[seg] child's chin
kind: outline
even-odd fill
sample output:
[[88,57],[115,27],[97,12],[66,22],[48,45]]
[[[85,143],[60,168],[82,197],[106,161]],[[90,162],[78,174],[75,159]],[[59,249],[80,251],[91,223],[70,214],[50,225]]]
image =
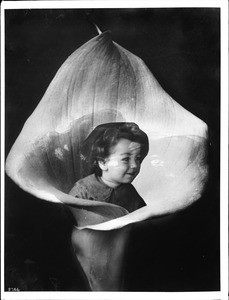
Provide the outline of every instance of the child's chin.
[[131,183],[134,179],[136,177],[130,176],[131,177],[127,178],[122,182],[125,183]]

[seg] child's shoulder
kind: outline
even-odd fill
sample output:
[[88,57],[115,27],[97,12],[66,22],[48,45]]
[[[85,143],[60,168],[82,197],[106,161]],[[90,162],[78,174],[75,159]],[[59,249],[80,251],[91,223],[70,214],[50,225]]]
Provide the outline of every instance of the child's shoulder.
[[90,174],[92,175],[89,175],[83,178],[79,179],[76,183],[76,184],[86,186],[90,185],[97,181],[95,174]]
[[75,183],[73,187],[69,193],[71,195],[78,198],[90,199],[94,199],[94,198],[91,192],[91,188],[94,184],[96,181],[95,175],[93,174],[90,175],[79,180]]

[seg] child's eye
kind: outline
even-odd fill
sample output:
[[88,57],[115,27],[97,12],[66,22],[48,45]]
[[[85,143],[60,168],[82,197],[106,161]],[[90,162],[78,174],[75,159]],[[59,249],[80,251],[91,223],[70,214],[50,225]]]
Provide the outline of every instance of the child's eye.
[[122,159],[122,161],[127,162],[129,161],[129,157],[126,157]]

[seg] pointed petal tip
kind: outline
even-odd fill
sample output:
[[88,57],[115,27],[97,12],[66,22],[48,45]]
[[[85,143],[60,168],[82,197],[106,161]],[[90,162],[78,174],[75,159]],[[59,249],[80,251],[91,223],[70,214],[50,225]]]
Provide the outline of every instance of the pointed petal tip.
[[109,30],[105,30],[107,31],[102,32],[101,31],[97,37],[99,40],[102,39],[111,39],[111,31]]
[[99,34],[101,34],[102,33],[98,26],[94,23],[94,27],[95,26],[98,33]]
[[99,36],[104,35],[102,36],[107,35],[111,36],[111,32],[112,31],[108,30],[105,31],[103,33],[95,23],[93,23],[97,31]]

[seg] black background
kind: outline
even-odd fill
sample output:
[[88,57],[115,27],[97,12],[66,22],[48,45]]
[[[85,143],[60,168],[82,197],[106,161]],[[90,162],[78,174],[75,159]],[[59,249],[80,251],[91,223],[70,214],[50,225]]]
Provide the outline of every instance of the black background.
[[[60,66],[72,52],[97,34],[94,23],[103,31],[111,30],[114,41],[143,59],[162,86],[177,102],[207,123],[209,127],[209,150],[210,175],[209,184],[203,196],[196,204],[184,211],[173,215],[149,220],[134,225],[133,231],[125,267],[125,290],[134,291],[189,291],[220,290],[219,263],[219,165],[220,117],[220,9],[204,8],[164,8],[162,9],[59,9],[7,10],[5,14],[5,31],[6,93],[5,108],[6,136],[5,140],[6,156],[20,132],[25,121],[34,110]],[[87,284],[73,258],[70,248],[71,219],[62,206],[39,200],[24,192],[6,176],[5,247],[5,289],[17,287],[21,290],[87,290]]]

